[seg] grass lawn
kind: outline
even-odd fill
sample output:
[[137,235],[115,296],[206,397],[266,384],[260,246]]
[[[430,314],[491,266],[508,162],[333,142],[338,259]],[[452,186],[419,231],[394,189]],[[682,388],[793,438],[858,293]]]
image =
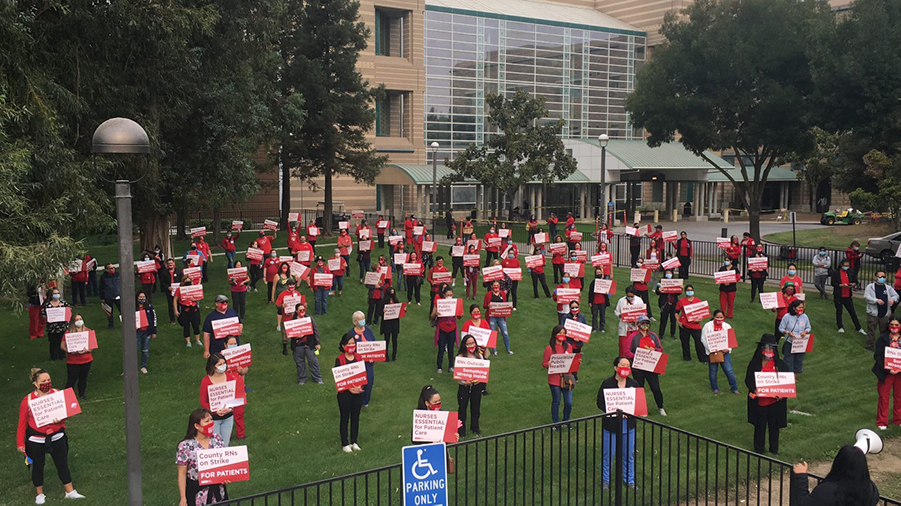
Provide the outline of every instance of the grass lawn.
[[[423,385],[433,383],[444,395],[445,409],[456,410],[456,384],[448,372],[437,376],[433,332],[427,321],[427,293],[422,307],[412,306],[402,324],[398,362],[377,364],[372,404],[361,416],[360,453],[342,454],[337,431],[338,412],[331,372],[338,340],[351,326],[351,312],[366,309],[366,296],[353,263],[343,297],[330,297],[328,316],[316,317],[324,344],[320,360],[326,384],[297,386],[293,360],[282,355],[273,306],[267,306],[263,292],[249,294],[243,341],[253,344],[254,363],[248,376],[247,440],[251,458],[251,481],[230,485],[232,498],[399,462],[401,447],[410,443],[411,412]],[[832,302],[811,300],[808,308],[817,338],[799,382],[799,399],[790,401],[789,408],[812,416],[789,414],[789,427],[781,433],[781,459],[829,460],[839,446],[851,443],[855,429],[874,426],[876,396],[871,354],[863,350],[863,337],[855,333],[836,334]],[[89,498],[80,504],[125,504],[126,491],[120,330],[109,331],[96,297],[82,311],[88,326],[97,331],[100,348],[96,351],[83,413],[68,421],[71,467],[76,488]],[[186,429],[187,414],[198,406],[198,387],[205,370],[200,348],[185,348],[180,328],[168,325],[167,312],[161,303],[156,310],[162,322],[158,337],[152,344],[148,375],[140,377],[144,495],[146,505],[177,503],[175,450]],[[519,288],[519,309],[509,321],[514,356],[502,355],[493,360],[489,396],[483,400],[481,425],[486,435],[550,423],[550,397],[541,358],[557,316],[552,301],[532,298],[530,285]],[[4,462],[0,470],[0,483],[6,483],[0,504],[30,504],[34,492],[13,438],[21,398],[29,392],[28,369],[34,366],[49,368],[56,386],[65,384],[65,365],[48,361],[46,340],[27,340],[27,314],[14,314],[4,308],[0,312],[5,324],[0,334],[6,345],[0,376],[7,391],[0,406]],[[664,350],[672,356],[662,383],[669,415],[665,423],[745,448],[751,448],[752,428],[746,422],[745,396],[711,395],[705,365],[681,360],[678,342],[664,337]],[[599,382],[613,373],[611,363],[617,348],[615,330],[596,334],[586,347],[579,384],[574,393],[574,418],[598,413],[595,400]],[[739,343],[733,357],[741,391],[746,392],[743,380],[749,358],[761,333],[772,331],[773,314],[750,302],[748,288],[739,288],[734,321]],[[205,291],[204,316],[216,293],[227,293],[224,258],[216,257]],[[717,287],[710,281],[697,279],[696,294],[717,307]],[[48,464],[45,482],[49,499],[58,501],[63,493],[52,466]],[[616,329],[612,307],[607,311],[608,329]],[[901,431],[893,426],[884,436],[897,436]],[[616,279],[627,279],[628,272],[616,271]],[[858,301],[858,314],[864,314],[862,301]],[[721,374],[722,392],[729,391]]]
[[[869,238],[884,236],[896,231],[890,224],[862,224],[860,225],[837,225],[830,227],[800,230],[796,231],[797,245],[816,248],[822,246],[827,248],[843,250],[848,247],[853,240],[860,241],[862,251],[866,247],[866,243]],[[792,231],[768,234],[764,236],[765,240],[777,243],[792,244]]]

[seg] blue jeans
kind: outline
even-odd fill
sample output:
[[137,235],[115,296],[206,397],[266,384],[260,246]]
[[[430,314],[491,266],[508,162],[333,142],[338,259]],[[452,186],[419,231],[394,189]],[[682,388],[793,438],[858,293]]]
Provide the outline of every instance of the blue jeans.
[[149,356],[149,348],[152,334],[148,331],[143,331],[139,330],[136,331],[137,343],[138,348],[141,353],[141,363],[140,368],[146,368]]
[[559,423],[559,408],[562,396],[564,404],[563,417],[564,422],[569,420],[570,418],[573,403],[572,398],[572,390],[564,390],[555,385],[549,385],[552,396],[551,412],[553,423]]
[[732,392],[737,392],[738,390],[736,379],[731,362],[731,353],[724,353],[724,361],[722,364],[708,363],[709,377],[711,388],[715,391],[719,391],[718,387],[717,378],[720,364],[726,375]]
[[234,268],[236,252],[232,251],[226,251],[225,254],[228,264],[228,268]]
[[321,315],[327,314],[328,296],[328,289],[320,287],[314,293],[314,314],[318,315],[323,314]]
[[223,441],[225,446],[229,446],[231,436],[234,423],[234,416],[230,416],[224,419],[212,421],[214,425],[213,429],[214,433],[219,434]]
[[365,274],[371,270],[371,258],[361,258],[359,263],[360,269],[360,280],[364,282]]
[[[624,483],[631,485],[635,483],[635,465],[634,461],[635,447],[635,429],[627,429],[627,420],[623,420],[623,425],[620,440],[622,444],[623,460],[623,473]],[[604,430],[603,435],[602,478],[604,483],[610,483],[610,473],[615,457],[614,447],[616,435],[612,432]]]
[[490,317],[489,322],[491,330],[497,331],[499,326],[501,335],[502,335],[504,344],[508,353],[510,350],[510,345],[508,332],[507,325],[505,318],[501,317]]
[[366,369],[367,383],[364,387],[363,398],[363,404],[368,406],[370,402],[372,391],[374,384],[374,363],[365,363]]
[[344,276],[340,276],[336,275],[333,277],[333,281],[332,290],[343,291],[344,283]]
[[783,345],[783,357],[788,369],[786,372],[792,372],[798,374],[803,373],[803,361],[805,353],[791,353],[792,343],[786,340]]

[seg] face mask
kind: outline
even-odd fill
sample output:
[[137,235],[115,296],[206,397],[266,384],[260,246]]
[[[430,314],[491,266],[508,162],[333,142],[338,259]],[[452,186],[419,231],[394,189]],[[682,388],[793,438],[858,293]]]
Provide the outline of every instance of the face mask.
[[647,330],[649,327],[650,326],[646,324],[642,324],[638,327],[642,330]]
[[882,276],[884,277],[881,277],[877,278],[877,282],[880,284],[884,284],[886,281],[886,277]]
[[694,295],[694,291],[692,290],[687,290],[686,293],[687,296],[692,297]]
[[617,367],[617,373],[620,377],[625,378],[626,378],[631,374],[631,370],[630,367]]
[[804,314],[804,310],[798,309],[800,310],[796,310],[796,315],[799,316],[803,315]]
[[493,228],[489,230],[489,233],[493,233],[491,234],[495,233],[495,231]]
[[355,345],[345,345],[345,347],[344,348],[346,353],[351,354],[355,353],[356,347]]
[[226,236],[227,237],[229,238],[233,236],[232,235],[231,233],[227,233]]
[[139,304],[145,304],[147,301],[147,299],[145,298],[139,298],[138,301]]
[[581,310],[577,307],[573,308],[571,308],[571,313],[576,314],[578,314],[580,311]]
[[498,287],[492,287],[492,291],[495,292],[495,293],[500,291],[500,288]]
[[231,344],[227,345],[227,348],[232,349],[232,348],[236,348],[237,346],[237,344]]
[[272,253],[270,256],[272,257],[270,258],[277,258],[277,257],[276,253]]
[[48,383],[43,383],[38,386],[39,391],[43,393],[45,393],[49,392],[52,388],[52,382],[46,382]]
[[665,273],[665,278],[667,279],[671,279],[673,277],[672,273],[667,273],[666,275]]
[[849,270],[849,266],[844,265],[840,267],[843,271],[845,271]]
[[724,319],[720,319],[718,318],[714,320],[715,325],[722,325],[724,321]]
[[895,334],[899,333],[900,330],[901,332],[901,326],[889,326],[889,329],[891,333]]
[[826,256],[826,252],[824,251],[820,251],[819,254],[821,256]]
[[84,323],[83,320],[76,320],[74,323],[76,327],[83,327]]
[[789,276],[794,276],[796,274],[796,270],[792,269],[790,269],[787,271]]
[[52,296],[53,300],[60,300],[61,296],[60,294],[56,293],[55,292]]
[[510,259],[514,259],[515,257],[515,255],[511,253],[511,254],[508,255],[509,260]]
[[859,247],[857,246],[855,246],[853,247],[854,251],[858,251],[859,249]]
[[156,254],[160,253],[161,250],[159,249],[155,249],[155,253],[158,253]]
[[149,261],[150,259],[150,257],[149,256],[145,256],[144,259],[144,261]]
[[474,345],[468,345],[466,348],[469,353],[474,353],[476,349],[476,346]]
[[218,310],[220,311],[224,311],[227,309],[228,305],[227,303],[217,303],[216,305]]
[[436,411],[440,410],[441,406],[442,405],[440,401],[436,403],[430,405],[428,409]]
[[564,277],[563,280],[564,283],[569,283],[570,279],[569,277]]
[[199,432],[207,437],[212,436],[213,432],[214,424],[215,423],[211,422],[207,424],[201,424],[200,426],[200,430]]
[[566,337],[566,335],[562,333],[561,333],[557,335],[556,338],[558,342],[562,342],[565,341]]
[[366,321],[365,319],[361,319],[358,324],[358,326],[363,327],[365,327],[366,323]]
[[640,262],[636,264],[636,268],[641,268],[643,267],[643,263]]
[[725,266],[727,266],[731,264],[731,261],[729,260],[724,260],[724,262],[723,262]]
[[227,369],[227,364],[222,364],[224,365],[220,365],[216,366],[216,371],[219,373],[225,373]]
[[626,297],[628,302],[631,304],[634,298],[634,295],[627,295]]
[[774,352],[771,350],[764,350],[762,353],[763,357],[767,358],[768,359],[773,359],[774,357]]
[[472,313],[472,318],[475,319],[479,319],[481,316],[482,315],[478,312],[474,312],[476,313]]

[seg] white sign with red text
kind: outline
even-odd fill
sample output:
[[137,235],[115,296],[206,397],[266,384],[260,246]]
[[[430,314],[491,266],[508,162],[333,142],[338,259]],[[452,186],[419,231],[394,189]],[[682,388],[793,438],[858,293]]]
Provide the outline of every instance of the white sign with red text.
[[90,351],[98,347],[96,337],[95,331],[89,330],[90,331],[74,332],[67,332],[64,336],[68,353],[77,353],[83,351]]
[[795,378],[794,373],[788,372],[755,372],[756,397],[781,398],[797,398]]
[[457,412],[451,412],[436,410],[413,410],[413,433],[412,438],[413,442],[449,442],[453,443],[457,442],[458,422],[458,416]]
[[156,260],[149,260],[145,261],[139,261],[135,262],[136,267],[138,273],[148,273],[157,272]]
[[483,281],[488,282],[503,279],[503,267],[499,265],[496,266],[486,267],[482,270]]
[[437,313],[437,317],[460,317],[463,313],[463,300],[456,298],[450,298],[446,299],[436,299]]
[[599,294],[612,295],[616,295],[616,281],[607,279],[600,279],[596,278],[594,281],[594,293]]
[[646,283],[650,280],[652,273],[650,270],[642,268],[631,268],[630,271],[630,281],[640,283]]
[[812,352],[812,350],[814,339],[814,334],[809,334],[804,337],[795,337],[792,339],[791,354],[804,353],[808,353]]
[[210,410],[214,412],[243,405],[244,401],[243,392],[237,392],[236,386],[237,380],[231,380],[221,383],[207,385]]
[[492,330],[489,328],[485,328],[470,326],[466,332],[474,337],[478,346],[484,348],[496,348],[497,331]]
[[249,462],[247,446],[230,446],[230,447],[210,449],[197,449],[196,458],[200,486],[205,486],[230,482],[249,481]]
[[600,253],[591,257],[591,262],[592,266],[596,267],[601,266],[612,265],[612,258],[610,253]]
[[620,319],[624,322],[628,323],[635,322],[641,316],[646,315],[647,311],[646,305],[636,297],[634,304],[625,303],[620,314]]
[[277,230],[278,226],[278,222],[276,221],[270,220],[266,219],[268,220],[264,220],[263,226],[263,230],[270,230],[274,231]]
[[230,317],[211,321],[214,337],[217,339],[222,339],[228,336],[234,336],[241,335],[241,325],[238,317]]
[[581,353],[574,354],[570,353],[566,353],[564,354],[552,354],[549,359],[548,375],[559,374],[564,374],[578,372],[581,362]]
[[361,359],[367,362],[386,361],[387,353],[387,341],[361,341],[363,340],[357,342],[356,353],[360,355]]
[[517,268],[513,267],[514,268],[503,268],[503,273],[510,277],[511,281],[522,281],[522,272],[521,268]]
[[490,302],[488,310],[488,317],[495,317],[502,318],[511,317],[512,315],[513,306],[512,302]]
[[681,262],[678,257],[673,257],[661,263],[661,267],[665,270],[673,270],[677,268],[681,267]]
[[199,227],[191,228],[190,231],[191,237],[198,237],[205,236],[207,233],[205,225],[204,227]]
[[547,241],[547,234],[542,232],[543,233],[537,233],[533,235],[532,243],[536,244],[545,244]]
[[406,316],[406,302],[401,303],[393,303],[384,305],[384,320],[395,320]]
[[284,321],[283,323],[286,335],[289,338],[299,338],[304,336],[313,334],[312,320],[311,317],[306,317]]
[[786,306],[784,298],[781,292],[767,292],[765,293],[759,293],[760,301],[763,309],[770,309],[785,308]]
[[570,318],[567,318],[564,322],[564,327],[567,331],[567,337],[571,337],[573,340],[585,343],[589,342],[592,329],[591,325],[584,324]]
[[82,412],[74,392],[71,387],[28,400],[28,406],[37,428],[54,423],[54,420],[64,420]]
[[230,348],[225,348],[220,352],[226,360],[229,367],[246,367],[252,365],[252,355],[251,346],[249,343]]
[[555,291],[558,304],[568,304],[573,301],[579,301],[581,293],[579,289],[575,288],[557,288]]
[[673,279],[661,279],[659,282],[660,288],[660,292],[663,293],[680,294],[683,290],[683,284],[684,280],[679,278]]
[[45,308],[46,315],[46,319],[47,323],[67,322],[71,319],[72,315],[70,307],[55,307],[49,306]]
[[668,355],[659,351],[638,347],[635,352],[631,368],[663,375],[665,371],[668,361]]
[[696,303],[685,305],[683,308],[686,318],[689,322],[697,322],[710,317],[709,305],[707,301],[701,301]]
[[490,361],[482,359],[470,358],[459,356],[454,359],[455,368],[453,376],[453,379],[457,381],[475,381],[483,383],[487,383],[489,378]]
[[901,371],[901,348],[893,348],[889,346],[885,347],[884,369],[891,371]]
[[333,367],[332,371],[338,393],[356,387],[361,387],[367,384],[366,369],[365,362],[358,361],[341,366]]
[[647,416],[647,405],[644,388],[608,388],[603,391],[605,400],[606,413],[614,413],[618,410],[621,410],[625,413],[637,416]]
[[711,353],[719,351],[725,351],[730,350],[738,346],[736,335],[733,328],[716,331],[709,331],[706,336],[709,349]]
[[715,284],[730,284],[738,282],[738,276],[736,270],[728,270],[726,271],[720,271],[714,272],[714,276]]
[[665,243],[677,242],[679,233],[674,230],[670,231],[663,231],[661,237]]
[[751,270],[768,270],[768,257],[752,257],[747,259],[748,261],[748,268]]
[[531,269],[545,265],[545,257],[542,255],[533,255],[527,256],[525,258],[526,267]]

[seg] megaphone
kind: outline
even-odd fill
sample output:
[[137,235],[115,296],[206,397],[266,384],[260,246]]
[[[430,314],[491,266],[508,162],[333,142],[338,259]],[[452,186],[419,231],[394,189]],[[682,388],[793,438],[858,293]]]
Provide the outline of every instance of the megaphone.
[[883,449],[883,441],[877,433],[868,429],[860,429],[856,434],[856,442],[854,446],[860,449],[865,454],[879,454]]

